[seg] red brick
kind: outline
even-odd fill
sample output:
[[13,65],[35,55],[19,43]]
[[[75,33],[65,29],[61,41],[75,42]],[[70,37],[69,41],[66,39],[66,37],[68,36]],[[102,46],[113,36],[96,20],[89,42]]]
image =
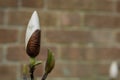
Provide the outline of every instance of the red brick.
[[117,7],[116,6],[117,10],[119,13],[120,11],[120,1],[118,0],[117,2],[117,6],[116,4]]
[[2,61],[3,57],[3,49],[4,48],[0,47],[0,63]]
[[64,26],[80,26],[80,21],[81,23],[80,19],[80,15],[76,13],[71,13],[73,14],[63,14],[59,17],[61,17],[61,25]]
[[94,0],[93,5],[94,5],[93,10],[98,11],[112,11],[113,12],[114,11],[115,3],[114,4],[113,0]]
[[28,61],[28,57],[29,58],[25,50],[25,47],[22,45],[17,45],[15,46],[9,46],[7,50],[7,60],[10,61],[20,61],[18,62]]
[[69,10],[73,10],[86,9],[91,9],[92,7],[92,1],[94,0],[72,0],[68,1],[62,0],[56,0],[58,1],[54,0],[49,0],[48,3],[48,8],[53,9],[58,9]]
[[69,60],[67,61],[71,60],[70,61],[72,60],[77,61],[106,61],[119,60],[120,56],[119,52],[120,50],[119,48],[115,47],[109,48],[105,47],[101,48],[97,47],[93,48],[95,47],[91,48],[87,48],[81,47],[81,48],[67,47],[63,47],[62,50],[61,58],[64,60]]
[[23,25],[27,26],[27,25],[32,14],[32,12],[23,11],[19,11],[13,10],[15,11],[9,11],[8,14],[8,24],[11,25]]
[[0,0],[0,6],[3,7],[17,7],[18,3],[17,2],[19,1],[15,0],[11,0],[13,1],[7,0]]
[[102,46],[100,45],[105,46],[109,46],[114,44],[113,41],[113,34],[111,30],[110,31],[106,30],[94,30],[93,33],[93,39],[95,44],[99,46]]
[[0,24],[3,24],[4,20],[4,12],[2,11],[0,11]]
[[35,77],[41,77],[42,76],[44,71],[43,70],[43,64],[38,65],[40,66],[36,66],[35,71],[34,73]]
[[96,66],[96,70],[98,74],[98,75],[102,77],[109,76],[109,72],[110,66],[109,64],[96,64],[95,68]]
[[71,0],[69,1],[65,0],[67,1],[63,0],[56,0],[58,1],[54,0],[49,0],[47,4],[48,4],[48,8],[50,9],[63,10],[86,10],[89,11],[90,10],[99,11],[97,10],[102,11],[113,11],[114,3],[113,4],[112,0]]
[[[20,43],[25,43],[25,39],[26,31],[27,30],[23,29],[20,34],[20,41],[19,39]],[[27,28],[27,27],[26,26],[26,28]]]
[[14,29],[13,30],[11,29],[0,29],[0,43],[7,43],[16,42],[18,38],[18,31]]
[[38,8],[43,8],[44,4],[44,0],[22,0],[22,6],[25,7]]
[[68,46],[66,47],[62,47],[61,52],[62,50],[61,55],[62,60],[72,61],[70,60],[82,62],[85,61],[94,61],[96,56],[95,55],[94,48],[88,48],[82,47],[76,48]]
[[116,35],[116,41],[120,43],[120,34],[119,31]]
[[101,28],[110,28],[114,29],[115,28],[119,28],[120,24],[119,22],[120,20],[120,16],[111,15],[107,15],[93,14],[86,14],[85,16],[84,25],[88,27]]
[[67,64],[63,63],[56,63],[55,67],[51,73],[50,76],[53,77],[90,77],[91,76],[92,77],[94,73],[92,70],[92,65],[88,64],[73,64],[65,63]]
[[46,33],[46,37],[48,42],[57,43],[73,43],[71,42],[76,43],[89,43],[92,39],[91,40],[92,36],[91,38],[91,33],[87,31],[64,31],[50,30],[52,31],[47,31]]
[[87,78],[85,77],[92,77],[94,73],[95,74],[94,70],[93,72],[94,68],[93,65],[89,64],[79,64],[74,66],[76,66],[76,72],[78,76],[79,78],[79,76]]
[[[17,67],[12,65],[0,65],[0,79],[3,80],[16,80],[17,78]],[[19,72],[19,71],[18,70],[18,72]]]
[[[9,11],[8,14],[8,24],[11,25],[23,25],[27,26],[30,18],[32,14],[32,13],[30,10],[29,12],[25,11]],[[40,18],[40,25],[43,26],[56,26],[57,20],[57,14],[55,13],[42,12],[38,12],[40,17],[39,20]]]
[[96,59],[100,61],[108,61],[119,60],[120,58],[120,53],[119,55],[120,49],[120,48],[114,47],[110,47],[112,48],[96,48],[95,52],[96,54]]
[[54,13],[50,12],[39,12],[40,18],[41,27],[42,26],[56,26],[57,24],[57,15],[58,17],[57,13],[53,12]]

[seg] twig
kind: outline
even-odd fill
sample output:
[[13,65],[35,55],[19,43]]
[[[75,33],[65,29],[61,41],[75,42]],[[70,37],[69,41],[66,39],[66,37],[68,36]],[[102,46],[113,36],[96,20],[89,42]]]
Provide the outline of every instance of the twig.
[[44,75],[43,75],[41,80],[46,80],[46,79],[48,75],[46,72]]
[[31,80],[34,80],[34,73],[35,67],[34,66],[30,66],[30,74]]

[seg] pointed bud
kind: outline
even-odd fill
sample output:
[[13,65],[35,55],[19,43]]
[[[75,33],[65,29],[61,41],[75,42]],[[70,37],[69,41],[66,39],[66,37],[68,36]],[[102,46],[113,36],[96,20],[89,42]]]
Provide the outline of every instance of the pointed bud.
[[40,28],[39,19],[38,15],[36,11],[34,11],[28,24],[28,26],[26,32],[25,45],[26,51],[29,56],[34,58],[35,57],[39,54],[40,48],[40,42],[41,32]]
[[113,61],[110,67],[110,79],[117,79],[118,75],[118,67],[117,62],[114,61],[114,63]]
[[48,49],[48,54],[46,63],[45,68],[45,73],[47,73],[47,74],[51,72],[54,67],[55,63],[55,59],[52,52]]

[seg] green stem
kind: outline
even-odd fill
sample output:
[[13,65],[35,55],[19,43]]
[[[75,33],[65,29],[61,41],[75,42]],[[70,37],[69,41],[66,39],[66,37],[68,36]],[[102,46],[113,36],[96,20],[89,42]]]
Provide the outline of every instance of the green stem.
[[34,57],[33,59],[31,56],[30,61],[30,66],[29,64],[30,70],[30,74],[31,80],[34,80],[34,76],[35,66],[36,66],[42,63],[41,61],[36,61]]
[[34,74],[35,66],[34,65],[36,62],[35,58],[30,58],[30,74],[31,80],[34,80]]
[[34,70],[35,70],[34,66],[32,67],[30,67],[30,74],[31,80],[34,80]]

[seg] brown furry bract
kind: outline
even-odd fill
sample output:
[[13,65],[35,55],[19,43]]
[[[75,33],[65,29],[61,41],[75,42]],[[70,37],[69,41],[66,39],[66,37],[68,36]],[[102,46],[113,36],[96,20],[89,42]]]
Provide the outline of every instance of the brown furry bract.
[[39,54],[40,50],[40,45],[41,31],[40,30],[36,30],[32,35],[29,40],[27,46],[26,51],[29,56],[34,58],[35,57]]

